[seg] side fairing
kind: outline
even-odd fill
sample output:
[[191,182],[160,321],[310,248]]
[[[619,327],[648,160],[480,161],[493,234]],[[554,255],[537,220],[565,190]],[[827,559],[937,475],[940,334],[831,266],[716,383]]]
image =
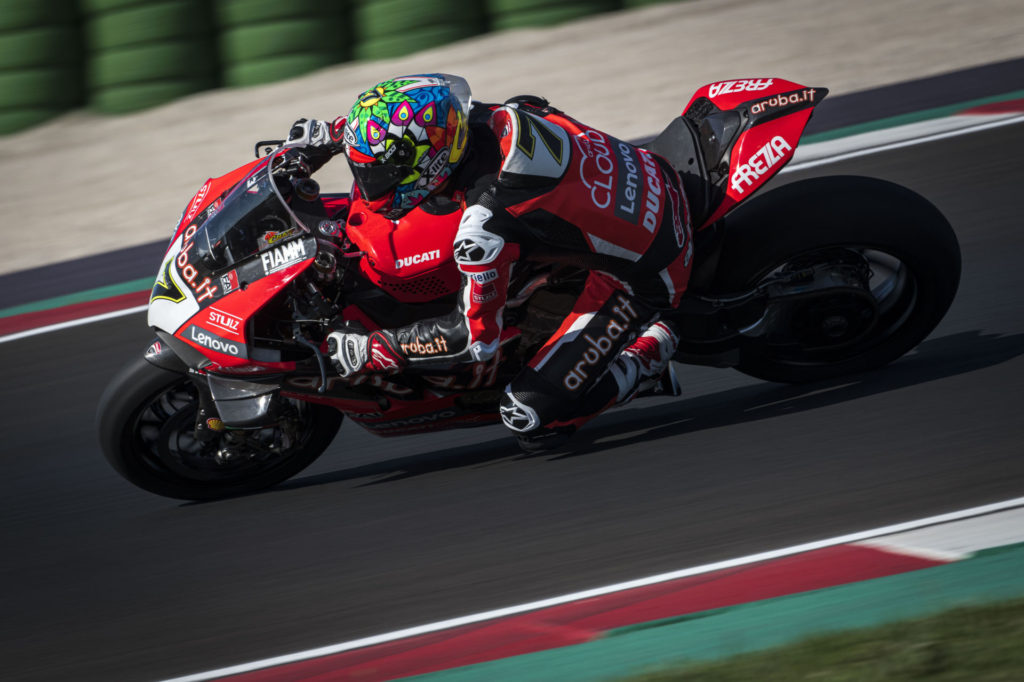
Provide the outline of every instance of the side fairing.
[[281,358],[255,352],[252,345],[249,322],[264,306],[312,263],[317,251],[316,239],[309,237],[286,241],[218,275],[204,274],[189,258],[189,228],[175,240],[165,257],[150,299],[147,323],[153,328],[170,334],[187,343],[222,367],[235,367],[253,362],[268,364],[278,363]]
[[703,224],[707,226],[722,217],[740,202],[752,195],[791,160],[803,131],[816,105],[822,101],[829,91],[824,88],[813,88],[780,78],[756,78],[716,82],[703,87],[694,94],[683,113],[698,131],[710,179],[719,189],[720,202]]
[[181,252],[181,247],[184,239],[183,235],[179,235],[169,248],[162,262],[150,297],[147,322],[150,327],[173,334],[202,308],[195,295],[179,273],[175,262]]

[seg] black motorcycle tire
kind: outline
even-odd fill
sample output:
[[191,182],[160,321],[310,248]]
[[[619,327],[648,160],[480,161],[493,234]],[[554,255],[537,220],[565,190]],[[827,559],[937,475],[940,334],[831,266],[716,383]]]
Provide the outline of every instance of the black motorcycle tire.
[[[190,381],[184,374],[157,367],[140,356],[115,375],[100,398],[97,413],[97,428],[102,451],[113,468],[131,483],[147,491],[170,498],[199,501],[211,500],[248,494],[269,488],[295,475],[316,460],[333,440],[342,422],[342,414],[333,408],[316,404],[305,404],[309,421],[308,428],[304,429],[302,442],[267,465],[210,475],[189,475],[188,471],[170,467],[145,445],[142,433],[143,415],[149,407],[174,391],[185,392]],[[185,403],[175,416],[170,414],[164,425],[174,420],[180,425],[180,434],[186,434],[195,422],[197,404],[190,407]]]
[[777,188],[742,205],[726,217],[725,239],[716,272],[714,289],[722,293],[748,290],[783,264],[837,247],[884,254],[902,263],[904,285],[908,288],[899,318],[849,347],[832,353],[783,354],[760,338],[742,339],[737,370],[759,379],[787,383],[814,382],[875,369],[888,364],[918,345],[942,320],[957,293],[961,272],[961,255],[956,235],[946,218],[931,202],[908,188],[883,180],[856,176],[830,176],[797,181]]

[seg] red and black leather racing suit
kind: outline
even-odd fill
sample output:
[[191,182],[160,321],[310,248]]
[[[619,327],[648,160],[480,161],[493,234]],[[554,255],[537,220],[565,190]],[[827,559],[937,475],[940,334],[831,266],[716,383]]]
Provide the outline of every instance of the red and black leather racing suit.
[[677,173],[660,157],[578,122],[532,97],[491,109],[485,127],[473,126],[471,166],[453,180],[472,174],[465,185],[465,207],[454,243],[455,260],[463,275],[457,309],[450,314],[389,331],[412,365],[436,361],[475,362],[492,358],[502,340],[503,312],[514,270],[534,263],[565,262],[589,271],[583,290],[567,318],[507,388],[500,407],[504,424],[513,431],[527,435],[540,429],[575,427],[615,403],[620,388],[606,370],[612,360],[666,309],[677,306],[688,280],[693,252],[689,211]]

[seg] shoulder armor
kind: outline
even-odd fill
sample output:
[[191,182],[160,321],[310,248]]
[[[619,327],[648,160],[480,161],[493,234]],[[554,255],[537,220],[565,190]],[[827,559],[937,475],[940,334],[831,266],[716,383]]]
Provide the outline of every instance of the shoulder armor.
[[571,155],[571,147],[568,134],[563,128],[514,104],[500,107],[491,115],[490,125],[499,141],[503,158],[500,174],[506,173],[537,177],[560,178],[568,167]]
[[485,229],[485,223],[493,217],[492,211],[480,205],[469,206],[464,212],[454,242],[454,252],[456,263],[470,265],[483,265],[493,262],[504,246],[505,242],[503,238]]

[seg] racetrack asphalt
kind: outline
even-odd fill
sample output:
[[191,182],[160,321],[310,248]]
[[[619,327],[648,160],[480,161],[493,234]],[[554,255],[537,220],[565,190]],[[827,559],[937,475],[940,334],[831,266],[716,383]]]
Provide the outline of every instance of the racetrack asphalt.
[[879,372],[818,385],[791,387],[756,381],[727,370],[682,367],[683,397],[648,401],[607,414],[579,435],[580,450],[570,456],[520,456],[499,427],[381,441],[349,424],[321,460],[298,479],[265,494],[214,503],[184,504],[137,491],[110,471],[94,442],[93,411],[107,377],[151,338],[140,314],[0,345],[6,380],[0,392],[3,417],[2,577],[5,594],[0,653],[6,679],[144,680],[179,675],[415,625],[1022,495],[1024,488],[1022,397],[1024,391],[1024,271],[1017,262],[1024,249],[1018,206],[1024,173],[1014,152],[1024,146],[1024,125],[1015,125],[785,175],[776,184],[812,175],[858,173],[900,182],[924,194],[947,213],[961,241],[965,267],[960,292],[946,320],[916,352]]

